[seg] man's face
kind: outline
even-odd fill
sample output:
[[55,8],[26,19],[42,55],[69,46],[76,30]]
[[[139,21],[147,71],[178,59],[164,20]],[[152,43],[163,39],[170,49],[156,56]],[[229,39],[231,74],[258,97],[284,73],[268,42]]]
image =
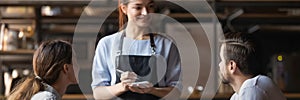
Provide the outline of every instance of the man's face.
[[227,64],[227,63],[224,56],[225,44],[222,44],[221,47],[220,54],[221,62],[219,64],[219,71],[220,69],[219,74],[222,81],[222,83],[227,84],[231,83],[230,82],[230,80],[228,68],[229,64]]

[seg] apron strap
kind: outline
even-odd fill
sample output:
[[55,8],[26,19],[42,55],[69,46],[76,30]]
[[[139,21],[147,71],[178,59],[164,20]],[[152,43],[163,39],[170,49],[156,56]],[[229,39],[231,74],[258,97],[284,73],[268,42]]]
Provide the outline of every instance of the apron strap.
[[148,34],[150,35],[150,40],[151,46],[150,44],[152,51],[152,55],[155,55],[156,53],[156,46],[154,41],[154,37],[153,33]]

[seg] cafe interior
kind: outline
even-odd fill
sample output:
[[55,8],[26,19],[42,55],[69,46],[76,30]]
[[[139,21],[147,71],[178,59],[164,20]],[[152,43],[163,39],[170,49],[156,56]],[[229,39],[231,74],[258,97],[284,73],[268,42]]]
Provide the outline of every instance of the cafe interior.
[[[182,54],[182,67],[186,67],[188,71],[199,70],[198,74],[192,75],[186,74],[183,78],[189,78],[193,77],[193,81],[187,81],[184,83],[183,92],[180,99],[196,100],[197,99],[228,100],[234,92],[230,86],[218,83],[217,70],[220,59],[218,53],[220,49],[209,49],[212,48],[218,48],[218,36],[228,32],[241,32],[244,34],[252,34],[257,37],[256,41],[259,41],[260,45],[262,67],[259,71],[268,76],[273,80],[282,91],[288,100],[300,100],[300,74],[296,71],[300,70],[300,63],[296,60],[300,60],[300,0],[157,0],[155,9],[156,13],[164,15],[167,19],[160,18],[164,21],[164,24],[160,24],[162,32],[171,33],[177,32],[186,33],[184,36],[191,36],[193,41],[198,49],[201,61],[200,66],[188,63],[194,54]],[[0,37],[0,100],[5,100],[7,96],[15,86],[19,80],[32,74],[32,59],[34,51],[37,49],[40,43],[47,40],[62,39],[76,44],[75,51],[80,51],[77,55],[77,59],[80,66],[79,79],[79,84],[70,85],[63,96],[62,100],[82,100],[93,99],[93,93],[91,87],[92,76],[91,73],[94,54],[96,45],[101,38],[119,31],[118,20],[118,10],[117,8],[118,0],[0,0],[0,28],[1,32]],[[191,48],[188,43],[182,50]],[[180,39],[174,38],[176,42],[181,43]],[[210,82],[214,83],[211,87]],[[180,25],[184,26],[182,30]]]

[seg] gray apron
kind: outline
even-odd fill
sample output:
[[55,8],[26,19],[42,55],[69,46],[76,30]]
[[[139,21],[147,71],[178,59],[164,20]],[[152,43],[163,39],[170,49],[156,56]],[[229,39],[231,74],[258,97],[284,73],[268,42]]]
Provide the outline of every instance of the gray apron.
[[[153,84],[155,86],[153,87],[158,87],[157,73],[156,62],[155,56],[152,56],[156,53],[155,48],[154,37],[152,33],[148,34],[150,35],[150,41],[152,50],[152,54],[151,56],[135,55],[122,55],[122,52],[123,40],[125,36],[125,33],[123,33],[120,39],[120,41],[119,50],[121,51],[120,55],[117,56],[115,61],[116,65],[116,67],[118,70],[134,72],[138,75],[138,79],[135,81],[147,81]],[[119,96],[118,97],[124,100],[156,100],[160,99],[159,97],[149,94],[141,94],[129,91],[128,91],[126,92],[125,92]],[[122,82],[120,81],[120,77],[121,73],[117,72],[116,73],[116,83]]]

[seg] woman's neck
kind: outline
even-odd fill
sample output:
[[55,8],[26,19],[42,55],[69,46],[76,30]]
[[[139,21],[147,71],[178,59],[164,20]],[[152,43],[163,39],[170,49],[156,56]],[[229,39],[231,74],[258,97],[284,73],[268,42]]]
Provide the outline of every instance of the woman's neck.
[[146,36],[145,38],[145,36],[148,32],[147,33],[148,30],[144,28],[141,28],[137,26],[127,26],[126,30],[125,28],[126,37],[139,40],[145,39],[148,37]]
[[61,97],[63,96],[69,84],[62,81],[59,81],[55,82],[52,86],[59,94]]
[[59,85],[57,84],[53,84],[52,86],[58,93],[61,97],[65,94],[66,90],[68,85],[63,84]]

